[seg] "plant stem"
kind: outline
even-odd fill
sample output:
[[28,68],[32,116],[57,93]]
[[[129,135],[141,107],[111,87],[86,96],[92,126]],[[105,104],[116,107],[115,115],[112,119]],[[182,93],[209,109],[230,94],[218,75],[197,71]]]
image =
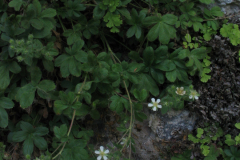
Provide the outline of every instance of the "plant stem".
[[123,46],[130,51],[133,51],[131,49],[116,39],[111,36],[107,34],[106,35],[114,40]]
[[[71,131],[74,121],[76,113],[76,110],[74,110],[71,122],[67,135],[68,138],[69,136],[71,132]],[[61,156],[61,154],[64,149],[67,142],[64,142],[64,144],[60,151],[59,152],[54,158],[53,156],[53,160],[56,159],[60,154]],[[87,76],[86,74],[83,84],[82,83],[81,87],[78,92],[78,94],[80,94],[83,88],[83,85],[84,87],[86,80]],[[60,147],[61,144],[62,146],[62,142],[58,147],[52,154]],[[76,98],[78,102],[78,100],[77,95],[74,100],[75,102]]]
[[[133,109],[132,105],[132,101],[129,93],[126,85],[125,80],[123,80],[124,85],[129,99],[130,106],[131,112],[131,116],[129,130],[129,136],[128,137],[130,138],[132,133],[132,129],[133,123],[132,125],[133,119],[133,112],[132,107]],[[131,139],[129,145],[130,146],[129,159],[131,159]]]

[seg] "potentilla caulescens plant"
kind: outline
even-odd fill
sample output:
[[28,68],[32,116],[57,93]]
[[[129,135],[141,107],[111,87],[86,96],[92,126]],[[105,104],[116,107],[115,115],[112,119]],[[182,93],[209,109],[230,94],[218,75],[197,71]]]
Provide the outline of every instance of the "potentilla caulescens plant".
[[[34,159],[35,152],[43,153],[47,150],[54,152],[47,154],[51,159],[78,160],[84,160],[93,158],[102,159],[118,159],[123,158],[122,153],[127,147],[128,159],[132,159],[131,154],[134,150],[134,140],[131,136],[135,121],[142,121],[148,118],[143,111],[144,103],[148,105],[149,109],[166,113],[172,109],[182,109],[185,101],[197,100],[198,94],[190,91],[194,89],[188,86],[192,83],[189,77],[203,73],[202,67],[203,61],[210,50],[203,46],[193,49],[184,49],[181,44],[185,35],[177,31],[182,30],[195,30],[194,34],[202,28],[201,17],[206,17],[205,13],[200,13],[195,4],[200,2],[193,0],[187,2],[170,0],[164,4],[159,1],[140,3],[131,0],[93,1],[69,0],[61,0],[61,2],[42,0],[34,0],[28,1],[12,0],[10,1],[1,1],[0,6],[1,41],[0,68],[0,127],[4,128],[4,133],[9,132],[8,143],[18,143],[23,157],[28,155],[29,159]],[[91,121],[99,121],[106,122],[106,112],[119,116],[116,123],[119,124],[118,131],[123,133],[123,138],[111,148],[111,153],[102,147],[96,152],[97,158],[89,144],[91,137],[97,136],[94,131],[83,127],[91,128],[93,126],[86,126],[84,119]],[[219,17],[221,12],[213,7],[214,15],[209,15],[210,20]],[[20,113],[18,122],[8,113],[10,108],[12,113]],[[8,128],[9,121],[13,121],[14,125]],[[44,107],[33,107],[39,104]],[[181,17],[189,17],[188,21]],[[145,8],[151,6],[151,11]],[[147,102],[151,97],[151,102]]]

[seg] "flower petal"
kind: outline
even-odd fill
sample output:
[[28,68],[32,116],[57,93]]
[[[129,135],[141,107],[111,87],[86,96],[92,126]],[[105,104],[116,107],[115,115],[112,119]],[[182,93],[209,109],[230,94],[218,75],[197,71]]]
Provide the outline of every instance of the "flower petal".
[[180,87],[180,90],[184,90],[184,87]]
[[180,90],[178,89],[180,88],[176,87],[177,90]]
[[178,94],[177,90],[175,93]]
[[104,154],[105,152],[105,154],[109,153],[109,152],[108,148],[107,150],[105,150]]
[[158,108],[162,108],[162,105],[157,105]]
[[97,160],[101,160],[102,156],[98,156],[97,159]]
[[151,101],[154,102],[155,102],[155,98],[151,98]]
[[100,150],[103,152],[104,151],[104,147],[102,146],[100,146]]
[[195,99],[198,99],[198,96],[195,96]]
[[187,93],[185,92],[187,91],[183,91],[183,94]]
[[149,102],[148,107],[152,107],[153,105],[154,104],[150,103]]
[[96,154],[100,154],[100,151],[96,150],[95,153]]
[[160,103],[160,99],[156,99],[158,100],[155,102]]
[[156,111],[157,109],[157,107],[153,107],[153,111]]
[[193,98],[191,94],[189,97],[189,99],[192,99]]
[[105,156],[103,156],[103,159],[105,160],[109,159]]

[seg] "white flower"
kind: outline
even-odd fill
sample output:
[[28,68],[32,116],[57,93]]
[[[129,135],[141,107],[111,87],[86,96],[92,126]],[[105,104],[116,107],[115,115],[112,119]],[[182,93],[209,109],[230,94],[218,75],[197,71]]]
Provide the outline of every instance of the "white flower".
[[157,111],[157,108],[162,108],[162,106],[157,104],[160,103],[160,99],[157,99],[157,101],[155,101],[155,98],[153,98],[151,99],[152,103],[150,103],[149,102],[148,107],[152,107],[153,112],[154,111]]
[[184,92],[184,87],[182,87],[178,88],[180,87],[176,87],[177,91],[176,89],[176,94],[180,95],[184,95],[186,92],[185,90]]
[[190,93],[189,98],[195,100],[193,99],[198,99],[199,94],[194,90],[190,91]]
[[108,159],[106,155],[109,153],[109,150],[105,150],[104,152],[104,147],[102,146],[100,146],[100,150],[96,150],[95,153],[95,154],[99,154],[99,157],[98,155],[97,160],[101,160],[103,158],[105,160],[107,160]]

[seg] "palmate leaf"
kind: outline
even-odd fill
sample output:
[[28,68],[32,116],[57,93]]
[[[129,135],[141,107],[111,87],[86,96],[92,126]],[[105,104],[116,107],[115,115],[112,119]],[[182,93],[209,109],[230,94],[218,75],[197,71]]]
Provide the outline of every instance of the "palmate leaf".
[[78,77],[79,76],[81,75],[82,65],[80,62],[86,62],[87,57],[87,53],[80,49],[83,47],[85,41],[81,40],[75,43],[74,44],[71,49],[67,48],[65,48],[66,52],[66,54],[63,54],[56,58],[55,62],[55,66],[61,67],[60,68],[60,70],[63,77],[66,77],[70,75],[71,74]]
[[153,79],[152,78],[152,77],[147,74],[140,74],[139,77],[142,77],[138,80],[139,82],[138,84],[134,84],[131,89],[131,91],[132,93],[134,89],[140,90],[144,89],[152,94],[152,95],[157,96],[159,94],[159,90],[157,85]]
[[86,145],[86,142],[84,140],[78,139],[72,139],[74,138],[70,139],[69,143],[67,143],[61,155],[61,160],[77,160],[75,159],[80,160],[87,160],[89,159],[88,152],[84,149]]
[[165,15],[160,17],[152,16],[145,18],[144,23],[148,26],[154,24],[155,24],[149,31],[147,37],[149,41],[153,41],[157,39],[158,38],[161,43],[165,44],[169,43],[170,39],[176,37],[176,30],[173,26],[177,21],[178,18],[175,16],[171,14],[167,14]]
[[132,25],[128,30],[126,34],[128,38],[132,37],[134,34],[137,39],[139,39],[141,37],[142,31],[142,25],[144,24],[142,24],[145,17],[146,17],[146,12],[147,14],[146,10],[141,10],[138,16],[138,12],[133,8],[131,12],[131,18],[127,19],[126,22],[130,25]]

